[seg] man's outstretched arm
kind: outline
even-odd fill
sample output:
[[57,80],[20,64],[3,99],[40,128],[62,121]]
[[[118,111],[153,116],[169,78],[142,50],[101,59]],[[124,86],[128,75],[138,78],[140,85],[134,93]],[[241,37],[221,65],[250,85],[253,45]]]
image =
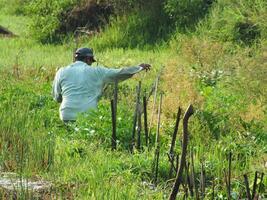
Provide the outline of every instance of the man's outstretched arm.
[[147,71],[150,70],[151,66],[150,64],[145,64],[143,63],[137,66],[121,68],[120,69],[102,68],[102,69],[104,72],[104,80],[107,84],[108,83],[116,81],[122,81],[132,77],[135,74],[143,70]]

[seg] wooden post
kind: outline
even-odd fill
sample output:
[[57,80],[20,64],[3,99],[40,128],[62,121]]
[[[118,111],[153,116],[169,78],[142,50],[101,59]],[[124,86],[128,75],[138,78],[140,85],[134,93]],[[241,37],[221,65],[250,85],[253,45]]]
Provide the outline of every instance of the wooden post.
[[230,151],[228,158],[228,164],[229,162],[228,169],[228,177],[227,186],[227,190],[228,200],[232,199],[231,198],[231,166],[232,156],[232,152]]
[[260,194],[262,187],[263,182],[262,184],[263,181],[264,173],[262,171],[260,181],[259,183],[258,194]]
[[162,93],[160,96],[160,100],[159,105],[158,112],[157,129],[155,145],[155,159],[153,160],[155,160],[154,164],[155,163],[154,171],[155,173],[154,182],[155,186],[157,184],[158,168],[159,157],[160,147],[160,119],[161,114],[162,100]]
[[176,121],[174,130],[173,134],[170,148],[169,153],[169,159],[171,166],[170,164],[169,178],[171,178],[173,170],[173,166],[174,158],[175,158],[174,151],[176,140],[177,135],[178,131],[179,124],[181,115],[181,109],[179,106],[176,118]]
[[141,148],[141,104],[140,100],[141,86],[141,81],[139,81],[137,92],[138,92],[137,97],[137,150],[141,151],[140,150]]
[[254,199],[256,195],[257,183],[258,176],[257,172],[258,174],[257,170],[255,173],[253,186],[252,193],[252,199]]
[[247,174],[244,174],[244,180],[246,188],[247,199],[250,200],[252,200],[250,191],[248,179]]
[[155,82],[155,86],[154,95],[153,104],[151,117],[149,127],[149,131],[148,133],[150,136],[151,132],[152,124],[153,122],[155,109],[157,97],[157,91],[159,78],[158,76]]
[[144,116],[144,125],[145,139],[146,146],[148,147],[149,141],[148,131],[147,116],[147,105],[146,96],[143,97],[143,102]]
[[112,133],[111,142],[112,150],[115,150],[116,148],[116,120],[114,104],[114,100],[111,100],[111,105],[112,121]]
[[136,87],[137,98],[136,96],[136,106],[134,114],[133,123],[132,135],[132,139],[131,152],[133,153],[135,145],[135,138],[136,126],[138,115],[139,106],[140,94],[141,86],[140,84],[140,88],[139,85]]
[[190,178],[189,170],[190,166],[190,163],[188,162],[185,169],[186,169],[186,176],[189,190],[191,198],[192,196],[193,198],[193,187],[192,182]]
[[182,153],[179,168],[175,182],[171,193],[169,199],[171,200],[175,200],[178,192],[179,191],[179,187],[182,181],[182,178],[183,170],[185,166],[186,162],[186,158],[188,141],[188,135],[189,137],[188,128],[188,121],[190,117],[194,112],[193,110],[193,106],[191,105],[190,104],[184,116],[183,123],[183,136]]

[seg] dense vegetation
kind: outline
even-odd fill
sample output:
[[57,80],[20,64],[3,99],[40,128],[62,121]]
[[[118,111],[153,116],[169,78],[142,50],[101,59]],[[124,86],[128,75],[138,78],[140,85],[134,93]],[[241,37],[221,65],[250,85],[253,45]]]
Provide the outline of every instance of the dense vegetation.
[[[248,174],[251,185],[255,171],[266,174],[267,156],[267,61],[267,3],[263,0],[193,0],[163,0],[127,0],[98,1],[90,0],[11,0],[0,0],[0,24],[15,33],[18,37],[0,39],[0,171],[12,171],[29,178],[39,177],[52,181],[55,186],[52,193],[63,199],[137,199],[167,199],[173,182],[168,175],[169,165],[167,154],[175,122],[176,109],[180,106],[185,110],[189,103],[194,104],[195,112],[189,123],[190,136],[189,149],[194,153],[197,185],[200,186],[201,168],[205,167],[206,183],[205,199],[211,199],[213,194],[213,182],[216,199],[226,199],[225,172],[228,166],[227,157],[232,151],[232,198],[246,197],[243,175]],[[87,116],[81,115],[76,124],[69,126],[63,125],[58,116],[58,106],[51,98],[51,84],[58,67],[65,66],[72,62],[72,51],[78,46],[89,46],[94,48],[99,64],[119,67],[137,64],[141,62],[151,63],[153,67],[151,72],[136,75],[133,79],[119,84],[118,123],[118,150],[110,151],[110,138],[112,127],[109,101],[112,97],[113,86],[109,86],[104,93],[97,112]],[[163,65],[164,66],[159,83],[159,93],[163,92],[162,120],[160,129],[161,143],[158,183],[153,183],[154,141],[156,130],[156,113],[152,124],[150,148],[144,147],[141,152],[130,153],[132,125],[136,94],[135,88],[139,80],[142,80],[142,95],[150,90]],[[257,187],[262,198],[266,198],[267,177]],[[182,126],[180,126],[175,152],[180,154],[181,150]],[[149,120],[153,109],[153,95],[148,102]],[[183,199],[185,188],[181,188],[178,198]],[[27,198],[24,193],[21,198]]]

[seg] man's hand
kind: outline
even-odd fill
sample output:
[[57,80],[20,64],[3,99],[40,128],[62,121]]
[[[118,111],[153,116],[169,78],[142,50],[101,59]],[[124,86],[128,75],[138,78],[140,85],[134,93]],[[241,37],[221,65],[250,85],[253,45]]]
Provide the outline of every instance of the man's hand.
[[138,66],[140,66],[144,69],[142,70],[146,70],[146,71],[150,70],[151,66],[152,65],[148,64],[143,63]]

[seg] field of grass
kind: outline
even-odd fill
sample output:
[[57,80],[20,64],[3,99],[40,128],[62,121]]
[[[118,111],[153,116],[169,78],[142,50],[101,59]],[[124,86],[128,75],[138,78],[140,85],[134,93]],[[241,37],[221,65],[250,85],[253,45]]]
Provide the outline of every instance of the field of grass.
[[[203,187],[203,171],[205,171],[205,191],[202,198],[209,199],[227,199],[227,190],[225,178],[227,174],[229,153],[232,152],[231,181],[231,199],[247,198],[243,175],[248,174],[251,191],[253,186],[254,172],[265,173],[262,181],[258,178],[257,190],[261,199],[267,198],[267,126],[267,101],[266,97],[267,83],[267,62],[266,36],[261,37],[260,45],[244,46],[228,41],[224,41],[208,36],[205,25],[209,24],[214,29],[215,24],[209,23],[199,26],[199,34],[176,34],[167,42],[160,45],[132,48],[124,48],[119,45],[113,48],[105,44],[114,41],[115,36],[121,37],[113,26],[94,38],[82,38],[78,46],[93,46],[99,66],[118,67],[135,65],[143,62],[153,64],[150,72],[137,74],[134,78],[119,84],[117,127],[118,138],[116,151],[111,150],[111,137],[112,129],[110,105],[113,89],[113,85],[107,88],[100,102],[98,111],[89,116],[81,115],[75,124],[67,126],[60,121],[58,113],[58,104],[51,99],[51,86],[56,70],[71,63],[73,50],[76,45],[73,39],[68,39],[61,44],[42,44],[32,38],[28,28],[29,18],[12,12],[12,0],[9,6],[0,8],[0,24],[19,36],[12,38],[0,37],[0,172],[17,172],[21,177],[43,179],[53,182],[53,188],[46,197],[51,199],[168,199],[175,176],[169,176],[170,165],[167,157],[174,128],[177,109],[180,105],[183,115],[189,103],[194,106],[195,112],[189,122],[190,137],[188,150],[194,155],[195,178],[201,196]],[[151,130],[151,143],[148,149],[144,144],[144,138],[142,130],[142,150],[130,154],[131,137],[136,94],[135,90],[139,80],[142,81],[142,95],[149,91],[164,65],[160,79],[156,107],[158,107],[159,93],[163,92],[163,102],[160,129],[160,154],[158,180],[154,182],[154,144],[157,126],[157,110],[156,108]],[[181,189],[176,199],[196,199],[189,195],[186,183]],[[182,132],[182,123],[180,123],[175,153],[181,154]],[[153,94],[148,101],[148,119],[152,119],[153,107]],[[23,192],[19,195],[19,199],[27,199],[27,193]],[[6,195],[0,189],[0,198]],[[190,154],[186,156],[190,163]],[[266,25],[261,19],[259,23]],[[258,13],[264,13],[261,8]]]

